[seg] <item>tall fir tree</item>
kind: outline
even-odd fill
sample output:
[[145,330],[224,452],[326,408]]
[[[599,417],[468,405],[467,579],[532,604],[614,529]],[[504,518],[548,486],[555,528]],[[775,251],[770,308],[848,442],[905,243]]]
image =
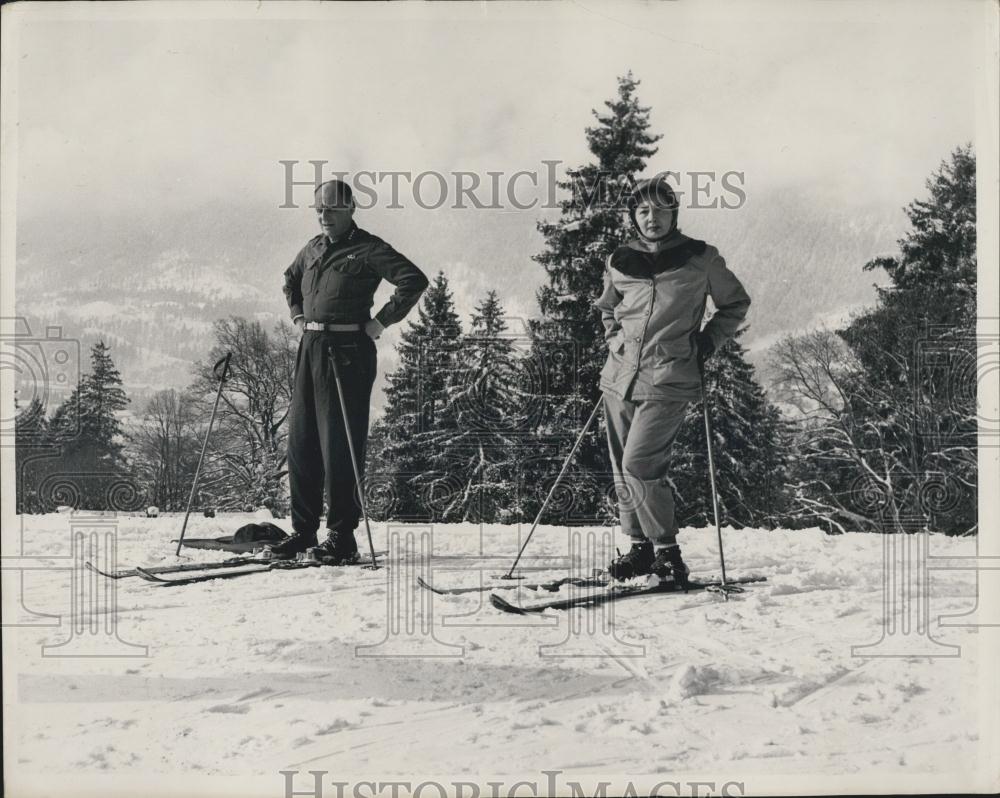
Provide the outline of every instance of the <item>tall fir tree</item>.
[[46,473],[46,461],[51,459],[52,453],[49,445],[49,431],[43,403],[36,395],[25,407],[18,407],[15,397],[15,457],[16,479],[16,507],[18,513],[33,513],[42,511],[43,507],[39,492],[40,485]]
[[74,391],[70,398],[57,408],[50,425],[53,438],[64,447],[64,452],[97,466],[113,468],[121,464],[122,438],[122,424],[117,414],[128,406],[129,400],[122,386],[121,376],[110,355],[110,350],[103,341],[99,341],[91,349],[91,369]]
[[[533,258],[545,269],[547,283],[536,293],[542,317],[531,324],[533,366],[525,371],[534,378],[524,389],[539,396],[544,409],[538,420],[539,440],[558,441],[544,456],[527,465],[525,484],[538,486],[554,477],[568,448],[564,441],[574,439],[599,396],[599,375],[606,353],[599,317],[593,306],[601,290],[607,255],[633,235],[621,201],[657,150],[654,145],[661,137],[649,133],[649,108],[640,105],[636,92],[640,82],[630,73],[618,79],[617,97],[606,102],[604,112],[592,111],[598,124],[584,130],[592,161],[575,169],[567,169],[567,179],[557,185],[567,195],[560,203],[560,216],[555,222],[539,221],[538,228],[545,240],[545,251]],[[601,422],[590,429],[575,457],[575,471],[606,476],[610,470]],[[607,485],[585,481],[574,487],[575,515],[581,519],[603,517]]]
[[377,473],[388,476],[393,482],[394,507],[386,511],[396,518],[428,519],[436,517],[446,499],[435,493],[432,484],[438,476],[434,471],[434,450],[448,434],[444,425],[451,420],[442,412],[447,402],[447,392],[451,373],[457,366],[456,354],[461,346],[462,328],[447,279],[440,271],[423,295],[416,316],[402,333],[398,348],[399,366],[387,378],[385,413],[378,430],[381,460],[377,465]]
[[513,342],[506,334],[507,325],[502,305],[495,291],[489,291],[473,312],[470,335],[464,337],[458,356],[458,367],[451,371],[446,387],[445,403],[439,421],[440,433],[431,452],[431,462],[443,486],[448,486],[448,499],[442,502],[440,519],[446,521],[509,522],[518,517],[515,485],[524,442],[521,432],[523,399],[517,389],[520,370]]
[[[977,354],[976,159],[970,144],[955,149],[927,181],[928,198],[912,201],[905,210],[912,228],[898,242],[899,256],[877,258],[864,265],[865,270],[885,269],[891,284],[879,289],[878,305],[857,316],[838,334],[847,343],[861,368],[851,409],[858,419],[878,433],[886,454],[885,473],[893,473],[907,514],[925,514],[928,525],[942,531],[963,532],[977,528]],[[938,500],[939,479],[945,481],[947,496]]]
[[912,390],[904,375],[912,370],[918,350],[917,342],[951,329],[960,337],[975,335],[977,263],[976,254],[976,160],[970,144],[956,149],[927,182],[929,199],[912,201],[905,210],[912,228],[897,242],[901,253],[892,257],[879,257],[865,264],[864,271],[884,270],[890,278],[890,285],[878,288],[878,305],[855,318],[840,334],[869,371],[880,375],[886,384]]
[[956,535],[977,531],[977,464],[976,213],[976,161],[969,145],[956,149],[927,182],[929,196],[906,206],[911,228],[899,241],[899,255],[871,260],[864,270],[885,269],[890,284],[878,290],[878,303],[853,317],[846,327],[835,332],[817,331],[779,342],[772,351],[778,386],[802,413],[795,444],[799,455],[794,470],[797,520],[841,531],[912,532],[924,528]]
[[51,441],[62,448],[61,464],[66,473],[75,475],[79,482],[77,490],[83,509],[126,509],[113,506],[113,497],[108,489],[123,478],[119,472],[126,467],[123,451],[123,432],[119,413],[128,406],[129,400],[124,390],[120,374],[111,357],[109,347],[100,340],[91,349],[91,369],[67,400],[56,409],[49,424]]

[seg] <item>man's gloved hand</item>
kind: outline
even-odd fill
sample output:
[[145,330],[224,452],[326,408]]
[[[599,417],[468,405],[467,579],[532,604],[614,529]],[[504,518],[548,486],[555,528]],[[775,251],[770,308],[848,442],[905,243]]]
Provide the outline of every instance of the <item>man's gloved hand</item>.
[[301,332],[304,332],[304,328],[305,322],[304,316],[297,316],[293,321],[294,326]]
[[376,319],[372,319],[364,324],[364,332],[373,340],[377,340],[386,328]]
[[707,360],[715,353],[715,345],[712,336],[703,330],[694,332],[692,337],[696,351],[699,367],[702,368]]

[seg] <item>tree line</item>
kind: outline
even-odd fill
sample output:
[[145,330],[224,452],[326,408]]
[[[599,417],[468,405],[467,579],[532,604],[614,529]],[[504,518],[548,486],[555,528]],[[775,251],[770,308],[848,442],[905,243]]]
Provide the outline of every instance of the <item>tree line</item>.
[[195,377],[188,389],[158,391],[135,416],[122,420],[130,402],[106,344],[101,340],[91,349],[91,368],[74,391],[48,418],[39,397],[19,409],[16,419],[17,502],[18,512],[49,512],[62,505],[95,510],[129,511],[154,506],[167,512],[183,509],[187,504],[218,385],[212,366],[226,351],[234,354],[208,445],[195,499],[195,508],[242,511],[267,508],[279,517],[287,512],[287,486],[285,482],[285,430],[298,335],[285,322],[268,331],[258,322],[235,316],[215,323],[215,344],[205,359],[194,366]]
[[[706,371],[723,523],[738,527],[822,527],[831,532],[936,530],[960,535],[977,531],[975,157],[970,145],[956,149],[927,182],[929,195],[906,206],[910,226],[895,255],[863,264],[861,272],[883,271],[889,278],[872,305],[840,328],[787,336],[771,348],[768,359],[769,392],[765,391],[739,335],[709,361]],[[593,161],[568,172],[558,219],[538,223],[545,249],[534,258],[545,273],[537,318],[512,326],[495,290],[481,297],[466,325],[459,316],[446,275],[438,272],[401,334],[398,366],[387,378],[385,411],[373,424],[367,455],[366,498],[374,520],[511,523],[533,519],[599,395],[598,378],[606,353],[594,301],[600,292],[606,255],[634,236],[615,199],[643,171],[660,137],[649,133],[649,110],[637,101],[638,81],[628,74],[585,134]],[[196,506],[227,510],[267,508],[280,517],[288,512],[285,441],[298,335],[285,322],[268,331],[257,321],[233,316],[215,323],[215,340],[187,391],[160,391],[126,427],[119,419],[128,402],[106,345],[94,346],[90,374],[49,419],[37,399],[17,415],[18,511],[42,512],[59,503],[118,509],[123,501],[181,510],[186,502],[217,384],[211,364],[232,351],[232,367],[208,449]],[[614,523],[617,501],[600,417],[583,442],[543,522],[563,524]],[[692,402],[668,472],[681,526],[704,526],[712,519],[701,404]],[[59,481],[57,473],[90,475]]]

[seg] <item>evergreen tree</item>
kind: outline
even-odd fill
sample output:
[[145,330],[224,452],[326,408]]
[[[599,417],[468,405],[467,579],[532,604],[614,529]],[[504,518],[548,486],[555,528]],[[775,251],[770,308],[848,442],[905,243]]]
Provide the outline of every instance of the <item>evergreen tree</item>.
[[805,412],[796,444],[803,460],[796,470],[796,503],[802,519],[822,521],[833,528],[899,532],[925,527],[950,533],[965,533],[977,530],[976,299],[976,182],[974,153],[969,145],[955,150],[928,182],[929,198],[912,202],[906,210],[912,229],[899,241],[900,255],[869,261],[864,270],[885,269],[891,284],[880,290],[876,306],[856,316],[847,327],[834,334],[815,333],[781,342],[775,349],[780,385]]
[[48,424],[45,414],[45,407],[36,395],[26,407],[20,407],[15,396],[15,442],[27,444],[44,445],[48,435]]
[[[713,447],[721,524],[737,527],[750,526],[772,528],[780,524],[786,505],[785,489],[789,442],[786,429],[778,411],[768,400],[756,377],[754,368],[747,360],[747,351],[740,342],[745,327],[706,363],[705,378],[713,435]],[[702,401],[690,403],[675,445],[673,463],[668,473],[676,494],[678,523],[682,526],[706,526],[714,523]]]
[[878,306],[854,319],[840,334],[860,366],[852,391],[852,414],[878,438],[884,473],[894,474],[893,498],[908,516],[924,516],[928,525],[943,531],[964,532],[977,526],[976,296],[977,288],[976,230],[976,160],[970,144],[956,149],[927,182],[929,198],[910,202],[905,211],[912,227],[898,243],[900,252],[896,257],[878,258],[864,265],[866,271],[882,268],[889,274],[890,285],[879,290]]
[[387,464],[388,453],[387,446],[387,426],[384,414],[372,420],[370,424],[365,457],[366,466],[364,479],[366,507],[370,519],[374,521],[386,521],[394,519],[397,502],[395,500],[395,483],[391,474],[391,469]]
[[78,458],[78,462],[89,464],[93,467],[111,470],[122,465],[122,424],[117,414],[128,406],[129,400],[123,388],[120,373],[112,361],[109,348],[100,340],[91,349],[91,371],[74,391],[70,398],[57,409],[52,418],[51,428],[54,439],[62,445],[65,456]]
[[122,452],[123,448],[122,425],[118,414],[128,406],[129,400],[123,388],[120,373],[112,361],[109,348],[100,340],[91,350],[91,369],[67,400],[58,407],[49,424],[51,440],[61,447],[61,470],[78,481],[76,488],[78,506],[85,509],[127,509],[116,505],[111,490],[115,483],[122,482],[122,471],[126,465]]
[[33,513],[43,511],[39,488],[47,472],[43,460],[51,456],[51,446],[47,446],[49,439],[48,425],[44,406],[38,397],[34,397],[26,407],[18,407],[15,398],[15,457],[16,479],[16,507],[18,513]]
[[[623,213],[623,198],[636,176],[641,174],[660,137],[649,134],[649,108],[641,106],[635,93],[639,83],[630,73],[618,79],[618,95],[605,103],[606,112],[593,112],[598,124],[585,130],[588,147],[594,157],[591,162],[567,171],[567,179],[558,185],[568,195],[560,204],[560,218],[554,222],[542,221],[537,225],[545,240],[545,251],[533,258],[545,269],[547,282],[537,293],[542,318],[532,322],[532,364],[526,371],[534,380],[523,388],[540,396],[545,409],[538,422],[539,441],[554,441],[548,455],[527,465],[526,485],[539,485],[556,475],[567,450],[565,440],[574,438],[599,396],[599,372],[606,356],[600,318],[593,305],[601,291],[607,256],[633,235],[628,220]],[[577,472],[606,475],[610,471],[601,423],[594,426],[577,452],[574,465]],[[587,483],[586,479],[574,488],[575,516],[602,518],[607,485]]]
[[911,202],[905,210],[912,228],[899,242],[899,256],[875,258],[863,267],[865,271],[884,269],[890,279],[890,286],[878,288],[879,301],[876,307],[856,317],[840,334],[872,375],[880,375],[885,385],[911,391],[905,375],[914,373],[919,341],[952,331],[959,337],[975,334],[977,261],[976,253],[976,166],[971,145],[955,150],[927,182],[930,198]]
[[508,522],[516,518],[516,480],[522,440],[519,435],[523,400],[517,393],[519,369],[512,339],[505,336],[507,325],[502,306],[495,291],[489,291],[473,313],[470,334],[463,338],[456,368],[450,373],[439,426],[441,431],[430,454],[434,470],[452,487],[450,500],[441,509],[441,520],[485,522],[499,521]]
[[454,421],[442,412],[447,402],[447,391],[461,341],[461,327],[447,279],[440,271],[423,295],[416,316],[402,333],[398,348],[399,366],[387,378],[385,415],[380,430],[383,461],[378,464],[380,472],[391,475],[396,502],[390,514],[398,518],[428,519],[436,517],[450,500],[451,485],[442,485],[442,474],[434,472],[435,449],[449,435],[445,425]]
[[520,371],[513,342],[506,334],[508,328],[503,308],[496,291],[490,290],[472,314],[470,333],[463,341],[461,360],[465,370],[454,370],[451,382],[449,400],[465,418],[460,417],[462,428],[479,428],[489,432],[498,432],[516,423],[521,399],[516,392]]

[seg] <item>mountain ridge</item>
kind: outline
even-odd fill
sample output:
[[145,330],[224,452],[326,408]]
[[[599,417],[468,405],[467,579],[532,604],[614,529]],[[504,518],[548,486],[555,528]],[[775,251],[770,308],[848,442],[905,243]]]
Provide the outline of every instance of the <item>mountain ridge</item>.
[[[23,222],[18,229],[16,315],[26,318],[33,331],[52,325],[62,326],[64,336],[80,338],[82,353],[99,337],[107,341],[135,405],[157,390],[187,386],[194,362],[204,357],[212,343],[212,322],[234,314],[254,318],[271,327],[289,316],[281,291],[282,271],[313,232],[309,210],[277,214],[270,208],[242,208],[218,203],[152,222],[139,214],[104,219],[94,226],[59,225],[50,219]],[[762,356],[763,343],[874,301],[877,275],[862,272],[862,265],[875,256],[892,252],[906,222],[902,212],[880,206],[830,209],[822,202],[789,192],[750,203],[739,212],[695,211],[682,215],[682,230],[716,245],[754,298],[745,342],[755,361]],[[530,256],[543,250],[543,239],[523,213],[497,213],[484,217],[415,211],[408,214],[372,211],[359,215],[359,223],[385,237],[431,274],[442,263],[464,321],[487,289],[496,288],[511,318],[538,315],[534,295],[545,274]],[[383,375],[394,366],[398,328],[390,328],[380,347],[380,379],[374,406],[379,412]],[[392,288],[383,284],[375,306]]]

